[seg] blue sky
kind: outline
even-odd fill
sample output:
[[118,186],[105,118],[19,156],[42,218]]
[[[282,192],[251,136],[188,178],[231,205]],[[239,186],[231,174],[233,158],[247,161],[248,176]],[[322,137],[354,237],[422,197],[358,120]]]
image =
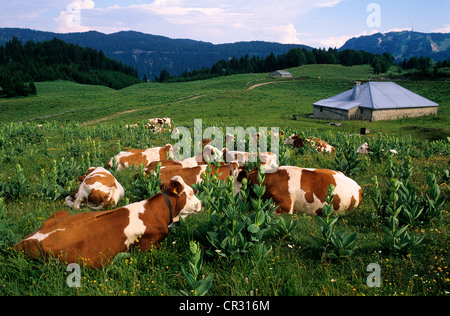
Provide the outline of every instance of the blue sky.
[[450,0],[319,0],[315,1],[299,0],[126,0],[27,0],[9,1],[1,0],[0,27],[19,27],[64,33],[96,30],[105,33],[111,33],[123,30],[132,30],[175,38],[187,38],[215,43],[258,40],[286,43],[299,43],[317,47],[340,47],[350,38],[374,33],[413,29],[420,32],[441,32],[450,33]]

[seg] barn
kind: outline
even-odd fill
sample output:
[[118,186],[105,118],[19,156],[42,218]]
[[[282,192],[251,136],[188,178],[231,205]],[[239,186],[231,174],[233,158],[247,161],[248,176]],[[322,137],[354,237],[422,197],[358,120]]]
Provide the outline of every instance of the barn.
[[433,114],[437,115],[439,105],[392,82],[370,82],[363,84],[356,82],[353,89],[347,91],[327,99],[321,100],[313,104],[314,108],[314,113],[313,118],[335,120],[366,120],[370,121],[389,120],[407,117],[414,117]]
[[293,76],[292,74],[286,71],[280,70],[278,70],[271,73],[270,72],[270,77],[273,78],[292,78]]

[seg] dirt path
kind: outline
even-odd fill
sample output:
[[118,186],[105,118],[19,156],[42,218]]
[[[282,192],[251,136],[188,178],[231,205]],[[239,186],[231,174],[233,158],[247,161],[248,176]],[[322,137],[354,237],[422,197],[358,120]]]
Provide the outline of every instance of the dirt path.
[[265,82],[267,83],[256,84],[248,88],[247,91],[250,91],[258,87],[271,84],[278,83],[276,82]]
[[96,124],[100,122],[109,120],[119,116],[131,113],[148,109],[148,108],[144,109],[135,109],[122,112],[109,116],[98,119],[92,120],[81,124],[80,126],[88,126]]
[[[152,109],[156,106],[160,106],[165,104],[167,103],[161,103],[163,104],[158,104],[147,107],[129,110],[122,112],[116,113],[112,115],[101,118],[100,118],[83,123],[81,126],[88,126],[96,124],[101,122],[110,120],[112,119],[123,115],[141,111],[144,111]],[[179,99],[173,103],[179,103],[183,102],[196,100],[202,97],[207,96],[205,95],[197,95],[193,96],[189,96],[184,98]]]
[[51,118],[51,117],[60,116],[69,113],[75,112],[75,110],[69,110],[71,111],[67,111],[59,113],[43,116],[29,119],[24,121],[18,122],[19,123],[23,123],[30,122],[35,120]]

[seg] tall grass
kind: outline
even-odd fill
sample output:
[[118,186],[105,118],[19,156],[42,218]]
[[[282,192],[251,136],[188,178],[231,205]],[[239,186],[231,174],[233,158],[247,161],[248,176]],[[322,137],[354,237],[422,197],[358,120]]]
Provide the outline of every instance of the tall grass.
[[[75,187],[77,177],[85,172],[88,166],[104,166],[119,150],[157,146],[170,142],[170,135],[153,135],[144,129],[128,130],[122,125],[102,124],[90,127],[82,127],[78,124],[45,123],[42,130],[33,123],[21,124],[5,124],[0,127],[0,195],[0,295],[180,295],[182,290],[190,293],[181,268],[191,260],[190,243],[196,241],[201,245],[203,261],[199,277],[214,275],[208,295],[446,295],[449,290],[449,185],[445,170],[448,170],[449,144],[447,140],[425,141],[405,136],[400,137],[381,134],[376,138],[292,128],[288,132],[317,136],[343,151],[367,140],[375,151],[367,157],[359,157],[365,160],[364,169],[356,170],[352,177],[364,188],[363,204],[355,211],[342,215],[335,225],[335,231],[355,232],[358,236],[353,245],[358,247],[349,257],[321,260],[322,249],[311,236],[321,237],[321,226],[314,218],[305,215],[275,216],[270,214],[271,205],[257,199],[253,202],[246,198],[239,200],[230,195],[233,185],[219,182],[212,178],[206,180],[198,196],[205,201],[203,212],[174,225],[167,239],[158,247],[144,253],[138,249],[117,257],[110,265],[98,270],[81,269],[81,288],[69,288],[65,282],[69,274],[65,265],[54,259],[31,260],[11,248],[13,244],[40,227],[45,220],[56,211],[66,210],[73,215],[76,211],[64,205],[64,195]],[[424,236],[417,247],[398,252],[388,250],[383,244],[386,240],[385,226],[389,226],[389,215],[376,204],[388,205],[392,191],[387,181],[392,178],[391,169],[408,190],[399,189],[396,193],[406,206],[409,198],[420,200],[426,210],[407,227],[410,236]],[[281,145],[281,163],[309,168],[332,168],[336,167],[334,155],[312,151],[302,153]],[[126,170],[113,173],[132,199],[136,170]],[[382,280],[380,288],[369,288],[365,282],[369,274],[366,269],[370,263],[379,263]],[[238,229],[244,241],[241,245],[229,242]],[[378,178],[379,200],[371,200],[378,192],[372,181],[373,176]],[[396,149],[400,153],[395,156],[383,154],[382,149]],[[438,215],[435,220],[426,220],[427,211]],[[405,206],[411,215],[414,210]]]

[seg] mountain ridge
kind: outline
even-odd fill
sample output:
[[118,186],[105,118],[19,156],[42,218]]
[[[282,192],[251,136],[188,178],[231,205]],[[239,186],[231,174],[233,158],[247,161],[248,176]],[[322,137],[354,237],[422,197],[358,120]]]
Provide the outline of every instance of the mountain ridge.
[[379,33],[366,36],[356,37],[348,40],[339,50],[351,49],[356,50],[363,50],[372,53],[381,55],[385,52],[392,54],[397,61],[414,57],[429,57],[437,61],[445,60],[450,58],[450,33],[426,33],[410,31],[395,32]]
[[[96,31],[91,31],[79,33],[59,33],[19,28],[0,28],[0,45],[3,45],[14,36],[25,43],[30,40],[35,42],[51,40],[56,37],[68,43],[103,51],[107,57],[114,59],[138,70],[139,75],[142,79],[146,75],[150,80],[160,75],[161,71],[165,69],[172,75],[181,75],[185,70],[190,71],[208,68],[220,60],[228,60],[233,57],[239,58],[248,55],[250,59],[255,56],[265,58],[273,52],[275,56],[286,53],[293,48],[305,48],[310,51],[314,48],[305,45],[295,44],[284,44],[272,42],[254,41],[218,44],[190,39],[177,39],[134,31],[122,31],[110,34],[106,34]],[[349,39],[338,51],[342,51],[347,49],[360,50],[381,55],[386,52],[392,54],[397,62],[414,57],[429,57],[437,61],[450,59],[450,33],[426,33],[407,31],[396,32],[379,33]]]
[[150,79],[157,77],[164,68],[172,75],[180,75],[186,70],[190,71],[206,67],[208,68],[221,59],[227,60],[233,57],[241,57],[247,55],[251,58],[255,56],[260,57],[266,57],[272,53],[276,55],[286,53],[291,49],[299,47],[309,49],[313,48],[304,45],[292,44],[285,44],[257,41],[217,44],[189,39],[173,39],[158,35],[147,34],[134,31],[123,31],[110,34],[106,34],[95,31],[90,31],[82,33],[57,33],[17,28],[0,28],[0,45],[3,45],[14,36],[23,42],[51,40],[56,37],[69,43],[98,50],[102,50],[107,56],[137,69],[141,79],[145,74]]

